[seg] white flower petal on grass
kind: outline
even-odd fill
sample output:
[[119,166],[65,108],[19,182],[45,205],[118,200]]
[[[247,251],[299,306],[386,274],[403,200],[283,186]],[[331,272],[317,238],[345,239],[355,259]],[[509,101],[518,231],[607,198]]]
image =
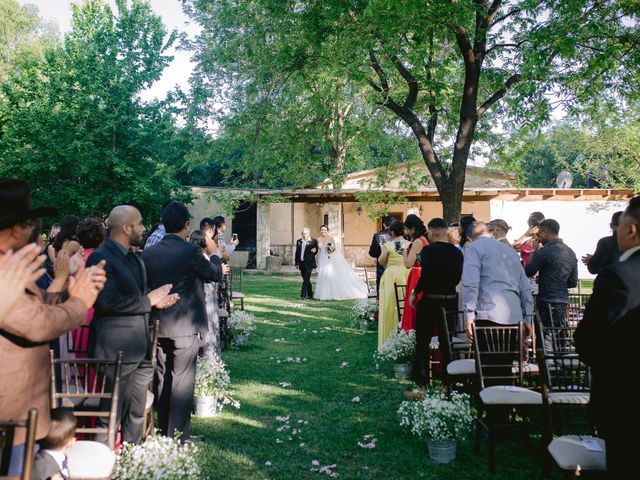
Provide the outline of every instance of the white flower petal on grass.
[[284,443],[283,442],[281,439],[277,438],[276,441],[277,445],[278,444]]
[[307,358],[303,358],[302,361],[305,362],[307,361]]
[[276,416],[276,420],[280,422],[285,422],[289,421],[290,416]]
[[349,363],[345,361],[343,361],[340,366],[340,368],[345,368],[349,366]]
[[336,352],[340,352],[341,350],[341,348],[336,348]]
[[267,466],[271,466],[272,464],[272,462],[270,461],[266,461],[264,465]]
[[375,440],[365,444],[361,442],[357,442],[358,446],[364,449],[375,449],[377,444]]
[[312,460],[311,464],[314,466],[319,466],[320,464],[320,462],[316,460]]
[[301,448],[305,446],[306,444],[303,442],[299,444],[299,448],[300,446]]
[[354,396],[356,397],[353,397],[351,401],[355,403],[359,403],[360,401],[360,397],[358,396]]
[[290,382],[286,382],[282,381],[284,382],[279,382],[279,384],[282,388],[286,388],[291,387],[291,383]]

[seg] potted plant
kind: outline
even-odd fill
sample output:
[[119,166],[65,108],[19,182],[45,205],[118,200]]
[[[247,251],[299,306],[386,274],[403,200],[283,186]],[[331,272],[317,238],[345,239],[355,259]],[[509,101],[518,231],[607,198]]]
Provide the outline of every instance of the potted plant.
[[181,443],[177,436],[173,438],[159,435],[153,435],[146,438],[143,443],[138,445],[125,442],[116,454],[116,464],[113,479],[118,480],[149,480],[162,478],[168,480],[186,480],[202,478],[196,459],[197,447],[194,443]]
[[424,399],[419,401],[404,401],[400,406],[398,412],[400,419],[400,425],[409,429],[413,435],[427,439],[428,448],[430,457],[434,463],[448,463],[454,460],[456,451],[456,442],[462,439],[470,432],[473,421],[473,414],[468,394],[454,392],[448,397],[438,392],[431,391],[426,394]]
[[406,380],[410,378],[410,364],[415,355],[416,339],[414,330],[402,330],[398,333],[393,333],[373,355],[377,362],[393,362],[395,375],[397,379]]
[[240,408],[239,402],[232,397],[234,392],[230,389],[230,377],[225,365],[221,358],[216,355],[207,355],[198,358],[196,365],[196,371],[195,388],[194,392],[196,408],[196,416],[201,417],[206,417],[215,416],[226,405],[230,405],[236,408]]
[[245,346],[248,341],[248,337],[256,328],[256,322],[255,317],[253,314],[243,311],[236,311],[228,318],[228,327],[232,337],[234,338],[234,343],[236,347]]
[[362,330],[369,330],[374,321],[375,315],[378,309],[378,305],[376,299],[359,299],[354,304],[352,308],[352,317],[359,325]]

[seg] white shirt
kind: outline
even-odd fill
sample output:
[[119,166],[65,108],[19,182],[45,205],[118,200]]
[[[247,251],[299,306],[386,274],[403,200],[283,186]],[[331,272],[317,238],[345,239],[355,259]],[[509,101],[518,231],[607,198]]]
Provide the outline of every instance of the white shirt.
[[308,242],[303,239],[302,240],[300,258],[300,260],[303,261],[304,259],[304,255],[307,243]]
[[621,254],[620,258],[619,256],[619,261],[622,262],[626,261],[629,258],[637,251],[640,250],[640,245],[637,246],[632,248],[628,250]]
[[65,453],[57,450],[43,449],[43,452],[47,453],[54,459],[60,470],[63,476],[69,477],[69,472],[66,467],[66,463],[67,457]]

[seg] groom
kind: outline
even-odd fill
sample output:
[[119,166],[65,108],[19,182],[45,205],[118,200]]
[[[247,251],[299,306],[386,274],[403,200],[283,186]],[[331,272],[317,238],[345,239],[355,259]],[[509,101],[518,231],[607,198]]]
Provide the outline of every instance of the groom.
[[318,251],[318,246],[317,241],[310,236],[310,230],[308,227],[304,227],[302,231],[302,238],[298,240],[296,244],[295,261],[295,266],[300,269],[303,280],[301,292],[301,299],[313,298],[312,286],[310,280],[311,274],[316,265],[315,256]]

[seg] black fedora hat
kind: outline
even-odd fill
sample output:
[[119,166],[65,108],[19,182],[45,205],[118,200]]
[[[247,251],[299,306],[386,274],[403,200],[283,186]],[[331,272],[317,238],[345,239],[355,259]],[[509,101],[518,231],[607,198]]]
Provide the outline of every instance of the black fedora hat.
[[23,181],[17,179],[5,178],[0,178],[0,229],[4,229],[12,226],[19,222],[29,219],[36,218],[56,216],[58,213],[57,209],[50,207],[32,208],[31,202],[30,189],[28,185]]

